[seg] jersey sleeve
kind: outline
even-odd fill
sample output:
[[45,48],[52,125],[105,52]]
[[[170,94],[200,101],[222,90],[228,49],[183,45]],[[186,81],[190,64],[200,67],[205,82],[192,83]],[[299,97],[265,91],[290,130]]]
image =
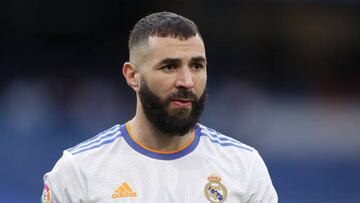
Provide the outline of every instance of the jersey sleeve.
[[278,197],[275,189],[273,185],[267,168],[263,160],[257,151],[255,151],[253,155],[253,160],[251,164],[250,165],[249,172],[250,170],[249,179],[249,189],[248,187],[249,193],[248,191],[249,196],[248,203],[259,203],[263,202],[272,203],[277,203],[278,201]]
[[43,193],[41,199],[43,203],[64,203],[62,202],[74,203],[87,202],[86,197],[86,189],[84,180],[82,178],[80,169],[76,165],[72,156],[68,151],[64,151],[63,155],[57,162],[52,170],[44,175],[44,186]]

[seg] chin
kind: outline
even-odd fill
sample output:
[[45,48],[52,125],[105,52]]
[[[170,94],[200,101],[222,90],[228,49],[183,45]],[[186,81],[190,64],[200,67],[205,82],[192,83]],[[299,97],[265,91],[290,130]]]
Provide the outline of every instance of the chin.
[[183,108],[177,109],[179,108],[175,109],[173,109],[168,111],[168,115],[172,116],[173,117],[184,118],[188,118],[191,114],[191,110],[193,109]]

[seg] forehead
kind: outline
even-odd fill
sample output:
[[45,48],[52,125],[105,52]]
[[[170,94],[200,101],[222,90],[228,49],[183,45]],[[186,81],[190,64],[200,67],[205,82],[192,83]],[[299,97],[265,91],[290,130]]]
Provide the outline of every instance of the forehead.
[[148,41],[148,51],[150,57],[154,59],[173,58],[199,57],[201,56],[205,58],[205,47],[202,39],[197,35],[186,40],[180,40],[179,38],[165,37],[150,37]]

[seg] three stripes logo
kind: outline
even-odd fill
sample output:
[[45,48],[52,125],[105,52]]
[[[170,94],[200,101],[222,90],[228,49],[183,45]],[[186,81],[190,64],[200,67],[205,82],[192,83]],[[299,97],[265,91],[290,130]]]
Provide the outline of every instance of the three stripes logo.
[[112,195],[112,198],[115,199],[119,198],[136,197],[137,195],[137,193],[132,191],[132,190],[129,185],[125,182],[123,182],[114,192]]

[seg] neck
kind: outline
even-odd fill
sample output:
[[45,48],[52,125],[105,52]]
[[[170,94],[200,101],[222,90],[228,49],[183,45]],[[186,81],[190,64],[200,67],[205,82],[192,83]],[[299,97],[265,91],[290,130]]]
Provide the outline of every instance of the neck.
[[175,151],[179,149],[189,143],[193,138],[193,129],[186,134],[181,136],[163,134],[158,130],[154,127],[144,114],[141,109],[137,108],[136,116],[131,120],[130,120],[128,124],[130,128],[133,133],[133,135],[138,142],[147,147],[154,150],[166,152],[169,151]]

